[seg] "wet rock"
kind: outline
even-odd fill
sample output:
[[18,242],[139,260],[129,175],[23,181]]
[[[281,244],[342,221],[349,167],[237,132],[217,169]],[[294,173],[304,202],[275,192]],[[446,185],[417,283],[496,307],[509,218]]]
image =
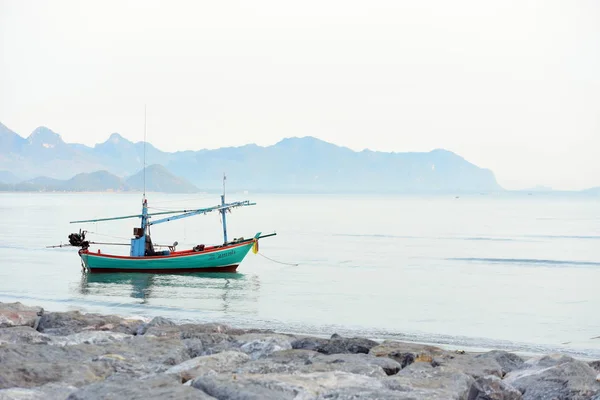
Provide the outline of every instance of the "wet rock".
[[434,367],[428,363],[416,362],[401,370],[398,374],[388,377],[383,381],[388,389],[407,392],[412,395],[417,399],[462,399],[466,399],[474,379],[470,376],[458,370],[444,366]]
[[487,352],[476,356],[477,359],[493,359],[500,365],[503,375],[516,369],[519,369],[524,364],[524,360],[519,356],[515,354],[504,351],[495,350],[493,351]]
[[164,373],[178,375],[183,383],[189,380],[208,373],[212,371],[219,373],[228,372],[232,372],[241,365],[250,360],[250,357],[244,353],[232,351],[228,351],[212,355],[197,357],[170,368]]
[[344,338],[336,334],[334,334],[331,339],[324,344],[317,347],[315,350],[324,354],[341,354],[346,353],[355,354],[360,353],[369,354],[370,349],[378,345],[377,342],[364,338],[357,337],[353,338]]
[[[193,381],[192,386],[220,400],[258,400],[313,399],[319,396],[335,399],[335,393],[346,389],[363,390],[368,387],[371,391],[381,390],[383,392],[389,392],[380,381],[374,378],[342,372],[325,372],[323,373],[295,374],[294,375],[280,374],[254,375],[219,375],[201,376]],[[328,392],[333,392],[331,396],[327,396]]]
[[496,376],[488,376],[477,379],[470,388],[467,398],[467,400],[522,400],[522,393]]
[[249,355],[251,359],[255,360],[260,358],[264,358],[277,351],[292,349],[290,338],[282,335],[265,336],[263,335],[256,336],[256,334],[251,334],[251,336],[247,335],[237,337],[235,341],[240,344],[240,350]]
[[16,344],[14,343],[27,344],[47,344],[52,340],[48,336],[37,331],[31,327],[27,326],[16,326],[9,328],[0,328],[0,345],[9,343]]
[[215,400],[214,398],[201,391],[188,386],[181,385],[173,376],[162,375],[160,376],[154,376],[147,379],[133,380],[122,378],[108,380],[87,386],[76,391],[69,396],[67,400],[123,399],[134,400],[163,399],[186,399]]
[[25,326],[34,327],[38,319],[43,313],[43,309],[40,307],[28,307],[19,302],[11,303],[4,303],[0,302],[0,328],[19,326]]
[[600,360],[595,360],[597,361],[592,361],[588,363],[588,365],[598,372],[600,372]]
[[137,320],[125,319],[117,316],[111,315],[106,316],[97,314],[84,314],[78,311],[72,311],[68,312],[44,313],[39,322],[38,331],[52,335],[67,336],[76,333],[88,330],[107,330],[129,334],[135,334],[141,321]]
[[561,399],[578,400],[589,399],[600,394],[600,383],[595,380],[597,372],[586,363],[565,355],[547,355],[549,356],[536,357],[526,361],[520,369],[512,371],[505,376],[504,381],[519,390],[523,395],[523,400],[544,399]]
[[301,337],[293,340],[291,344],[293,349],[313,350],[316,351],[320,347],[326,345],[329,341],[329,339],[325,339],[312,337]]
[[0,400],[35,400],[58,399],[65,399],[72,393],[78,389],[76,387],[63,384],[51,383],[39,387],[27,388],[20,388],[0,389]]

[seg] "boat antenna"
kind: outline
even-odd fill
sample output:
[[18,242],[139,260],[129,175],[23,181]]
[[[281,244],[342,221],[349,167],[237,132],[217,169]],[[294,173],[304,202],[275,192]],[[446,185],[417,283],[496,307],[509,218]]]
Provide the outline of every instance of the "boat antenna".
[[144,106],[144,130],[143,157],[143,199],[145,199],[146,189],[146,103]]

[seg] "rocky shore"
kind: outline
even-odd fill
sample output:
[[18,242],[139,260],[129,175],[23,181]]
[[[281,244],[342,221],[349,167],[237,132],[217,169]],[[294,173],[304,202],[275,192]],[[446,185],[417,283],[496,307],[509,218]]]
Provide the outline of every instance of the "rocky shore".
[[168,319],[157,317],[148,322],[111,315],[85,314],[78,312],[50,312],[16,303],[0,303],[0,399],[217,399],[221,400],[320,399],[348,399],[517,400],[600,399],[600,361],[588,362],[557,353],[524,359],[512,353],[497,350],[478,354],[446,350],[431,346],[393,341],[378,342],[364,338],[341,337],[335,334],[328,339],[275,333],[269,330],[243,330],[220,324],[176,324]]

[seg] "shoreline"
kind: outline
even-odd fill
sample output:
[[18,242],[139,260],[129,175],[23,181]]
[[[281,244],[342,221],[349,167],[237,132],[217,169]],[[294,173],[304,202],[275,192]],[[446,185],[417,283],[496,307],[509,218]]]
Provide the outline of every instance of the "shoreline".
[[[592,361],[600,358],[600,337],[591,338],[584,342],[569,342],[574,345],[581,344],[576,347],[568,347],[567,343],[555,344],[515,341],[491,338],[458,335],[436,334],[425,332],[394,332],[365,328],[335,325],[327,326],[327,330],[318,325],[311,325],[306,329],[307,324],[293,323],[288,324],[272,321],[264,321],[271,329],[283,334],[328,338],[332,333],[337,333],[347,336],[361,336],[377,342],[390,340],[424,345],[435,346],[452,351],[457,350],[463,350],[473,353],[477,353],[495,350],[501,350],[527,357],[552,353],[564,354],[583,361]],[[162,307],[150,313],[137,313],[135,304],[119,304],[124,309],[116,310],[112,307],[67,303],[39,298],[23,298],[23,296],[0,296],[0,303],[20,302],[30,304],[43,304],[54,311],[63,312],[78,311],[82,313],[87,313],[119,316],[125,319],[137,319],[146,322],[157,316],[166,317],[178,324],[199,324],[213,322],[229,326],[232,322],[220,315],[209,313],[202,318],[173,318],[172,314],[179,312],[186,314],[196,314],[195,310],[170,309]],[[236,321],[234,326],[246,330],[252,330],[261,328],[250,318],[246,321]]]
[[521,355],[500,350],[470,351],[407,341],[390,340],[376,341],[363,337],[350,337],[334,334],[330,337],[276,332],[269,329],[242,329],[219,323],[179,323],[157,316],[150,320],[75,311],[53,312],[29,304],[0,303],[0,399],[49,398],[65,399],[122,398],[132,399],[169,398],[191,398],[229,400],[256,399],[450,399],[480,400],[489,399],[600,399],[600,361],[586,361],[563,354]]

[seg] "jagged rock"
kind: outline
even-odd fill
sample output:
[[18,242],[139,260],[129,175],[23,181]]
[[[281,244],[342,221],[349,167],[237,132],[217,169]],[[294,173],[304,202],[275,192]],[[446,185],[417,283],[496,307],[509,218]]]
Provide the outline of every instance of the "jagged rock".
[[57,336],[51,337],[51,340],[49,344],[62,346],[82,344],[100,344],[118,342],[132,337],[131,335],[117,332],[103,331],[85,331],[65,336]]
[[65,399],[72,393],[78,389],[76,387],[62,384],[52,383],[47,384],[39,387],[27,388],[18,388],[0,389],[0,400],[35,400],[58,399]]
[[224,351],[236,350],[239,351],[239,343],[235,342],[233,337],[227,334],[211,333],[198,333],[191,336],[185,335],[187,336],[179,335],[183,338],[182,340],[186,347],[191,358],[203,355],[208,355],[218,353]]
[[156,336],[164,336],[162,329],[166,327],[168,332],[175,332],[176,335],[178,335],[181,329],[172,321],[166,318],[158,316],[153,318],[150,322],[139,325],[136,331],[136,335],[142,335],[147,334],[149,329],[155,333],[150,332],[149,334],[153,334]]
[[291,344],[293,349],[312,350],[316,351],[320,347],[326,345],[329,341],[329,339],[325,339],[313,337],[301,337],[293,340]]
[[344,338],[336,334],[334,334],[331,339],[324,344],[317,347],[315,350],[324,354],[340,354],[347,353],[354,354],[361,353],[368,354],[371,349],[379,344],[375,341],[364,338],[357,337],[353,338]]
[[270,357],[249,362],[238,368],[235,372],[239,374],[288,374],[338,371],[373,377],[384,377],[388,374],[396,373],[399,369],[399,364],[390,359],[380,358],[364,354],[346,354],[326,355],[308,350],[286,350],[273,353]]
[[417,399],[456,399],[465,400],[474,381],[472,377],[464,373],[453,368],[442,366],[438,367],[434,367],[427,363],[416,362],[403,369],[397,374],[386,378],[384,382],[388,389],[403,391],[411,394]]
[[[131,338],[120,341],[97,344],[85,344],[61,346],[43,345],[23,345],[9,344],[0,346],[0,380],[5,369],[12,369],[19,365],[30,364],[51,365],[55,363],[69,363],[74,366],[80,363],[90,362],[109,366],[113,372],[118,372],[135,376],[166,371],[169,367],[182,363],[190,358],[187,349],[180,339],[162,338],[139,336],[132,336]],[[38,386],[51,380],[40,382],[33,382],[28,386]]]
[[522,400],[522,393],[496,376],[479,377],[472,385],[468,394],[467,400]]
[[[324,355],[318,355],[312,360],[313,364],[323,363],[337,367],[344,371],[353,373],[362,374],[358,371],[354,372],[351,368],[349,369],[344,368],[344,366],[359,366],[375,368],[384,372],[385,376],[393,375],[399,372],[401,368],[400,364],[391,359],[375,357],[371,355],[359,353],[360,354],[346,354]],[[381,375],[378,373],[371,373],[367,376],[376,376]]]
[[589,399],[600,394],[600,382],[596,381],[596,371],[586,363],[565,355],[547,355],[527,360],[520,369],[512,371],[505,376],[504,381],[519,390],[523,395],[523,400],[546,399],[559,399],[580,400]]
[[130,362],[146,365],[151,368],[156,372],[167,369],[171,366],[179,364],[189,359],[189,353],[184,343],[179,338],[163,338],[148,336],[135,336],[130,339],[116,342],[108,343],[98,347],[104,350],[102,354],[108,353],[121,355]]
[[281,373],[310,372],[301,368],[304,366],[310,367],[314,364],[312,360],[320,354],[316,352],[308,350],[296,350],[292,349],[279,351],[272,353],[268,358],[251,361],[236,369],[234,373],[241,374],[258,374]]
[[250,357],[244,353],[232,351],[226,351],[214,355],[202,356],[189,360],[168,369],[165,373],[180,376],[182,383],[212,371],[219,373],[228,372],[233,372],[236,368],[250,360]]
[[204,347],[203,342],[199,339],[184,339],[183,342],[187,350],[188,354],[191,358],[193,358],[204,355]]
[[76,363],[75,362],[26,362],[16,365],[0,365],[0,389],[16,387],[27,388],[43,385],[52,382],[61,383],[74,386],[80,386],[102,380],[111,375],[114,371],[108,364],[101,362],[82,362]]
[[187,338],[196,337],[193,335],[202,334],[217,334],[238,335],[242,335],[248,333],[269,333],[265,331],[257,331],[255,330],[249,331],[232,327],[227,325],[222,324],[210,323],[204,324],[187,324],[181,325],[182,338]]
[[0,328],[0,345],[3,344],[10,343],[14,344],[18,343],[25,344],[46,344],[50,342],[51,338],[44,334],[43,334],[28,326],[17,326],[9,328]]
[[447,354],[434,358],[432,364],[434,366],[447,366],[460,371],[477,379],[484,376],[493,375],[501,378],[504,374],[500,365],[493,357],[485,358],[487,357],[479,358],[470,354],[458,354]]
[[[203,391],[208,394],[221,400],[258,400],[313,399],[320,395],[335,399],[335,392],[350,388],[358,391],[367,388],[373,392],[378,390],[384,393],[390,393],[378,379],[342,372],[326,372],[322,373],[296,374],[293,375],[281,374],[251,375],[207,375],[196,378],[193,382],[192,386]],[[328,397],[327,392],[334,392]],[[383,399],[389,397],[378,397]]]
[[276,335],[274,336],[261,336],[256,338],[240,336],[236,338],[236,342],[241,344],[239,349],[250,356],[250,358],[254,360],[265,357],[277,351],[292,349],[291,344],[291,338],[281,335]]
[[492,359],[496,361],[500,366],[502,370],[502,375],[505,375],[507,373],[519,368],[524,364],[524,360],[519,356],[515,354],[504,351],[495,350],[493,351],[487,352],[476,356],[477,359]]
[[135,400],[164,399],[185,399],[214,400],[216,399],[199,390],[193,388],[189,386],[181,385],[179,381],[172,376],[164,375],[150,377],[146,379],[132,380],[124,378],[113,379],[89,385],[74,392],[67,398],[70,400],[122,399]]
[[422,362],[431,363],[435,357],[454,357],[453,353],[446,351],[434,346],[411,343],[406,343],[388,340],[387,340],[370,349],[369,354],[379,357],[387,357],[392,359],[401,364],[403,369],[414,362]]
[[38,319],[43,313],[43,309],[40,307],[28,307],[19,302],[11,303],[4,303],[0,302],[0,328],[19,326],[25,326],[34,327]]
[[135,334],[140,323],[140,320],[125,319],[117,316],[111,315],[106,316],[97,314],[84,314],[78,311],[63,312],[44,313],[39,322],[38,331],[52,335],[67,336],[76,333],[88,330],[108,330],[122,333],[131,334]]

